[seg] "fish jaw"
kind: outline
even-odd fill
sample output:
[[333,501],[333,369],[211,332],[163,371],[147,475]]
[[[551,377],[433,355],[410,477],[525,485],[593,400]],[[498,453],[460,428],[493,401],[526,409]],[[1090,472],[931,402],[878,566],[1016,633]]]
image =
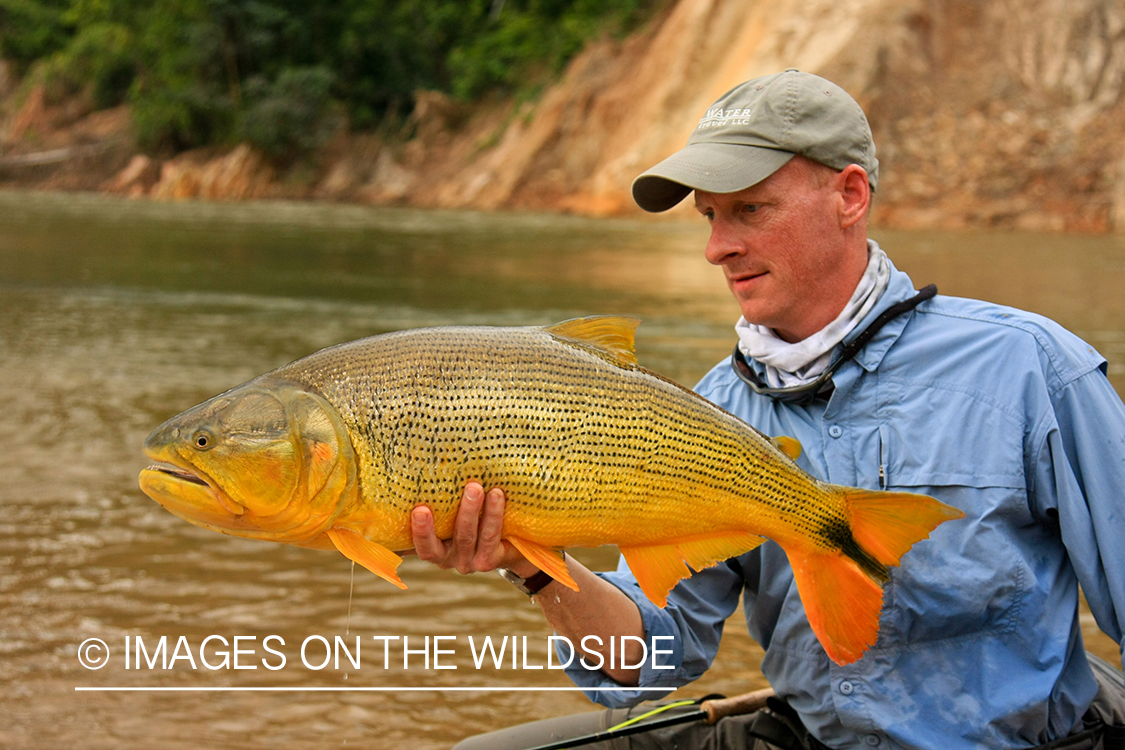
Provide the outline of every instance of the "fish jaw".
[[[215,531],[229,533],[239,525],[239,520],[244,514],[244,508],[230,500],[222,491],[213,486],[205,479],[192,471],[166,465],[153,465],[143,470],[139,477],[139,485],[143,492],[171,513],[196,525]],[[160,459],[150,454],[150,458]]]

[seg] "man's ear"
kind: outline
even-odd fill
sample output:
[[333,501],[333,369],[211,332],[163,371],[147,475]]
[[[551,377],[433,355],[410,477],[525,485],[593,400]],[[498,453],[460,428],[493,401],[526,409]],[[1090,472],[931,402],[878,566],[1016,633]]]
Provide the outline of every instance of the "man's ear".
[[871,200],[871,192],[866,171],[858,165],[852,163],[836,175],[836,185],[841,198],[839,206],[839,216],[842,228],[849,228],[866,216]]

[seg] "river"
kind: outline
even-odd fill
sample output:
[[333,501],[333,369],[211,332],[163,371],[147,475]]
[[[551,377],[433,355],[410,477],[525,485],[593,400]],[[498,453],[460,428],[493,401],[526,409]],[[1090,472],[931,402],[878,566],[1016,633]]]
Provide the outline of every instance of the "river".
[[[707,230],[702,222],[595,220],[556,216],[438,212],[297,204],[159,204],[90,196],[0,192],[0,710],[0,747],[165,748],[446,747],[466,735],[521,721],[592,709],[581,693],[512,689],[570,686],[558,670],[548,669],[547,635],[537,611],[495,575],[459,576],[407,558],[400,572],[409,589],[401,592],[335,554],[226,537],[193,527],[162,510],[136,488],[145,434],[165,418],[249,378],[330,344],[397,329],[440,324],[545,324],[580,315],[618,313],[642,318],[636,344],[641,364],[690,385],[730,351],[737,312],[719,273],[700,257]],[[1125,386],[1125,238],[1003,233],[872,233],[919,287],[934,281],[942,293],[983,298],[1047,314],[1084,337],[1108,358],[1115,388]],[[765,685],[756,668],[761,652],[734,620],[715,667],[685,694],[742,692]],[[484,638],[519,645],[519,659],[475,665]],[[1087,647],[1116,663],[1117,648],[1083,612]],[[84,669],[76,655],[100,656],[90,638],[102,640],[110,656],[105,669]],[[613,566],[612,549],[578,551],[589,566]],[[395,690],[213,691],[244,688],[400,688]],[[321,667],[337,636],[349,651]],[[134,687],[144,691],[78,691],[74,688]]]

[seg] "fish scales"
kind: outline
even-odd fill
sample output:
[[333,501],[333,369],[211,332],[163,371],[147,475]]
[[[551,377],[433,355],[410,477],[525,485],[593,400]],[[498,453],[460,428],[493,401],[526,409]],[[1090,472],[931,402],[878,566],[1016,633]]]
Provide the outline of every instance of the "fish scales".
[[501,536],[563,585],[578,589],[557,549],[618,544],[644,593],[661,607],[677,580],[772,539],[787,553],[809,622],[830,658],[842,664],[856,660],[875,642],[888,568],[942,522],[964,514],[929,497],[831,486],[806,474],[792,460],[801,448],[786,437],[770,439],[710,402],[637,364],[632,346],[636,320],[605,317],[570,320],[547,328],[435,328],[386,334],[328,348],[245,383],[163,423],[145,441],[146,454],[173,467],[153,466],[140,473],[141,488],[168,509],[193,523],[225,533],[338,551],[401,588],[396,551],[411,548],[410,514],[420,503],[430,506],[438,538],[450,539],[464,486],[471,480],[503,488],[508,497]]
[[[451,327],[381,336],[337,347],[277,371],[274,375],[313,386],[338,409],[355,437],[364,500],[406,512],[418,502],[432,506],[440,533],[449,531],[464,482],[473,479],[505,487],[511,506],[521,509],[519,529],[548,544],[585,544],[612,532],[623,544],[647,542],[664,531],[643,522],[658,508],[666,522],[695,534],[743,524],[756,507],[745,502],[744,488],[756,486],[755,500],[777,511],[800,506],[807,482],[777,482],[769,464],[788,461],[764,437],[746,429],[731,430],[733,417],[677,385],[638,367],[630,371],[536,329]],[[805,509],[806,529],[814,529],[834,508]],[[576,502],[591,512],[562,523],[557,511]]]

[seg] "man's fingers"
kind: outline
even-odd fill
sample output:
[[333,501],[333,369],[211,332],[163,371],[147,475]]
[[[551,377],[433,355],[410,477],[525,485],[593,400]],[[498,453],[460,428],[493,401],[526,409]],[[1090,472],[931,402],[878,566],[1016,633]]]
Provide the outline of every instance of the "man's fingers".
[[444,567],[448,554],[447,544],[438,539],[434,530],[433,515],[431,509],[425,506],[418,506],[411,511],[410,518],[410,523],[414,546],[414,552],[421,559]]
[[483,487],[479,483],[471,482],[465,486],[455,523],[453,542],[453,566],[462,574],[475,572],[472,564],[477,551],[480,516],[484,499]]
[[502,489],[494,488],[486,495],[480,482],[470,482],[465,486],[457,516],[454,522],[453,538],[444,542],[435,535],[433,511],[426,506],[416,506],[409,515],[415,554],[421,559],[435,564],[444,569],[452,567],[462,574],[493,570],[500,564],[511,547],[501,539],[506,499]]
[[487,494],[484,500],[482,513],[479,524],[476,553],[472,561],[473,569],[479,571],[493,570],[498,564],[505,551],[501,539],[506,498],[504,492],[498,488],[492,488]]

